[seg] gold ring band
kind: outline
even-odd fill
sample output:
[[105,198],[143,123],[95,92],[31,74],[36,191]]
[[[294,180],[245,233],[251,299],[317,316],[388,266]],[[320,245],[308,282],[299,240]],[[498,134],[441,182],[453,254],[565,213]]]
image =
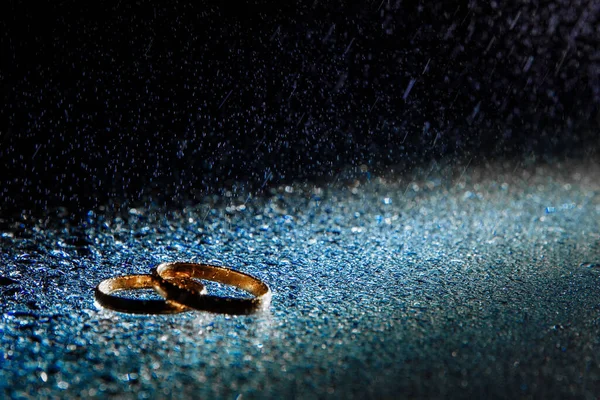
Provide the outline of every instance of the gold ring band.
[[[189,308],[183,305],[163,300],[147,300],[126,298],[112,295],[112,293],[123,290],[144,289],[153,288],[160,294],[159,283],[155,277],[151,275],[126,275],[107,279],[101,282],[95,289],[95,296],[97,301],[102,307],[116,311],[128,313],[143,314],[166,314],[179,313],[185,311],[189,311]],[[185,285],[196,292],[200,295],[206,292],[206,288],[200,283],[189,279],[184,281],[175,278],[174,284],[181,285]]]
[[[250,275],[227,268],[205,264],[178,262],[160,263],[152,272],[158,283],[157,291],[168,300],[199,310],[225,314],[246,315],[259,311],[269,306],[272,295],[270,288],[262,281]],[[201,293],[195,288],[188,285],[192,278],[213,281],[234,286],[248,292],[255,296],[252,298],[238,298],[207,295]],[[178,280],[175,278],[183,278]]]

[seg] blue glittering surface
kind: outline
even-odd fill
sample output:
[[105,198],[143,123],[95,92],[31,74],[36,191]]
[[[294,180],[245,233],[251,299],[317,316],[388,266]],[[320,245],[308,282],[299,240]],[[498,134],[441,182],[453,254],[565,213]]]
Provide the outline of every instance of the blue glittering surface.
[[[199,398],[248,398],[481,397],[592,398],[600,387],[599,344],[600,264],[600,168],[595,163],[571,161],[547,166],[515,164],[433,166],[410,176],[365,176],[362,171],[331,182],[301,182],[275,187],[264,197],[233,193],[205,198],[183,209],[127,207],[90,210],[87,220],[77,225],[61,222],[59,217],[3,220],[0,236],[0,398],[92,396],[134,398],[194,397]],[[147,272],[156,263],[175,260],[208,262],[228,266],[258,276],[270,285],[275,295],[269,312],[252,316],[233,317],[196,312],[167,316],[127,315],[99,309],[94,304],[93,288],[102,280],[115,275]],[[215,293],[230,293],[226,287],[212,284],[208,288]]]

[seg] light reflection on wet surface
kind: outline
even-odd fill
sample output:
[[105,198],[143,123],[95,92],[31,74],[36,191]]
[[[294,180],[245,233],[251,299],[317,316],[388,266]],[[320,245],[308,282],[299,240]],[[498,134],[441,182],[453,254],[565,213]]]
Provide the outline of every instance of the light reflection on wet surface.
[[[168,212],[133,206],[117,214],[95,209],[79,227],[52,221],[4,221],[1,234],[0,293],[0,388],[7,397],[105,395],[139,398],[172,396],[217,397],[287,397],[444,396],[461,397],[486,395],[551,397],[592,395],[600,385],[598,305],[600,301],[597,265],[600,261],[600,169],[596,164],[571,162],[563,165],[520,167],[513,165],[428,170],[409,179],[375,177],[340,180],[333,184],[289,184],[273,189],[271,196],[208,198],[195,206]],[[266,281],[275,293],[269,312],[244,318],[196,312],[165,316],[126,315],[96,308],[92,290],[101,280],[119,274],[146,273],[156,263],[177,260],[215,263],[248,272]],[[227,294],[227,288],[213,284],[212,292]]]

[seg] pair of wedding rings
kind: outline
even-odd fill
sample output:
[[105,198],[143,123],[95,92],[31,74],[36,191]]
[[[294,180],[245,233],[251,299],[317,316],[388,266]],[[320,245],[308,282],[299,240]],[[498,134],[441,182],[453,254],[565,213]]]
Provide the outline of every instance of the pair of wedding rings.
[[[97,286],[95,290],[96,300],[102,307],[121,312],[141,314],[167,314],[195,310],[207,311],[217,313],[240,315],[251,314],[269,307],[271,299],[271,292],[268,286],[260,280],[250,275],[232,269],[205,264],[180,262],[160,263],[147,275],[132,275],[122,276],[106,279]],[[206,287],[198,280],[206,280],[234,286],[252,294],[252,298],[221,297],[207,294]],[[126,298],[112,294],[124,290],[148,289],[152,288],[162,296],[165,300],[153,300]]]

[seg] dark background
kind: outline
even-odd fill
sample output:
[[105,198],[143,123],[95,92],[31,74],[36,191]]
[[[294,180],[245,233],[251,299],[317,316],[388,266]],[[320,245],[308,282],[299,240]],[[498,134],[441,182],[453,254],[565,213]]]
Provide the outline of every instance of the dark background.
[[71,1],[38,3],[9,0],[0,5],[1,64],[0,73],[0,207],[5,211],[36,211],[62,206],[78,214],[104,203],[175,203],[225,189],[257,191],[274,182],[333,177],[341,171],[360,166],[376,173],[392,167],[401,171],[435,159],[478,162],[503,157],[528,157],[549,160],[559,157],[597,157],[600,95],[600,1],[486,1],[426,2],[376,1],[350,5],[345,2],[249,2],[244,5],[146,1]]

